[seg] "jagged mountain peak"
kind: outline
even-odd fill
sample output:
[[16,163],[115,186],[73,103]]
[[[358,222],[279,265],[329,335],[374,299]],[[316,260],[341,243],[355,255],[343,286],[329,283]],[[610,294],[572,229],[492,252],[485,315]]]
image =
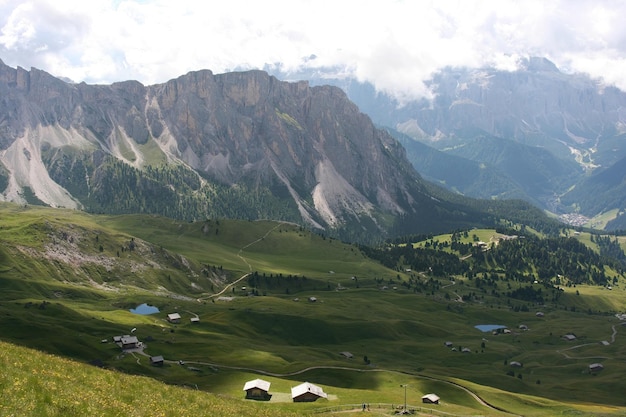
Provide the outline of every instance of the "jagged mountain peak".
[[559,73],[560,71],[556,65],[551,61],[544,57],[529,57],[520,59],[520,69],[523,70],[533,72],[550,72]]

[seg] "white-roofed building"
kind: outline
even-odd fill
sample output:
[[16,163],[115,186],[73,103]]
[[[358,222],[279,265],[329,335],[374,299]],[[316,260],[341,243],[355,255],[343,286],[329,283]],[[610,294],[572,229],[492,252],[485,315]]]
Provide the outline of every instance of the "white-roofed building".
[[295,387],[292,387],[291,390],[292,398],[294,402],[311,402],[315,401],[319,398],[327,398],[327,394],[323,390],[322,388],[313,384],[308,382],[305,382]]
[[423,396],[422,397],[422,402],[424,403],[435,404],[439,404],[440,398],[440,397],[433,393],[431,393]]
[[604,369],[603,365],[600,363],[594,363],[589,365],[589,372],[598,372]]
[[169,322],[174,323],[179,323],[181,319],[181,317],[179,313],[170,313],[172,314],[168,314],[167,319]]
[[268,392],[270,388],[271,383],[267,381],[260,379],[254,379],[245,383],[243,389],[246,393],[246,399],[268,400],[272,397]]

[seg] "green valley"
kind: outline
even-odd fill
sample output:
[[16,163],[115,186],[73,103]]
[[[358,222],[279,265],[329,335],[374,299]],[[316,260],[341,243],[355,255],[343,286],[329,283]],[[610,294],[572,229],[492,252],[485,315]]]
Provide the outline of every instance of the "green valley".
[[[564,236],[550,237],[520,230],[519,237],[511,238],[513,230],[480,229],[414,239],[374,248],[345,243],[289,223],[212,219],[201,222],[185,222],[149,215],[92,215],[78,211],[0,204],[0,325],[2,329],[0,414],[57,416],[80,415],[301,415],[322,412],[326,415],[356,415],[363,403],[369,404],[373,415],[392,415],[406,401],[410,409],[431,415],[532,416],[578,415],[615,416],[626,413],[624,370],[626,328],[620,314],[626,310],[626,281],[611,238],[570,231]],[[329,396],[310,403],[293,403],[290,389],[306,380],[322,387]],[[245,400],[244,383],[257,377],[270,382],[270,401]],[[138,349],[122,350],[115,336],[132,335],[142,344]],[[135,314],[129,311],[144,303],[159,308],[154,314]],[[434,392],[442,399],[439,405],[422,403],[421,397]],[[163,366],[151,365],[151,358],[162,356]],[[481,332],[479,325],[495,325],[499,328]],[[167,319],[176,312],[181,319]],[[599,362],[603,369],[589,368]]]

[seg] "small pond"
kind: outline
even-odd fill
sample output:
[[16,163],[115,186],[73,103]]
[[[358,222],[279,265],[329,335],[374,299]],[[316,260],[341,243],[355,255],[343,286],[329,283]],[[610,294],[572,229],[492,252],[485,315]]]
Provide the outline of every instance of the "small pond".
[[508,326],[501,325],[488,324],[484,325],[478,325],[474,326],[474,327],[483,332],[490,332],[494,330],[507,328],[506,327]]
[[160,312],[158,311],[160,310],[156,307],[145,303],[138,306],[134,309],[130,309],[130,312],[134,314],[147,315],[148,315]]

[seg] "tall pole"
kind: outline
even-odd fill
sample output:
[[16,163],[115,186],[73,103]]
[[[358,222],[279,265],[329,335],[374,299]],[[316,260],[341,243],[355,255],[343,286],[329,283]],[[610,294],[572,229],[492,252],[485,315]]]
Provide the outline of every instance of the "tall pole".
[[403,384],[400,386],[404,387],[404,409],[403,414],[406,413],[407,409],[407,388],[408,384]]

